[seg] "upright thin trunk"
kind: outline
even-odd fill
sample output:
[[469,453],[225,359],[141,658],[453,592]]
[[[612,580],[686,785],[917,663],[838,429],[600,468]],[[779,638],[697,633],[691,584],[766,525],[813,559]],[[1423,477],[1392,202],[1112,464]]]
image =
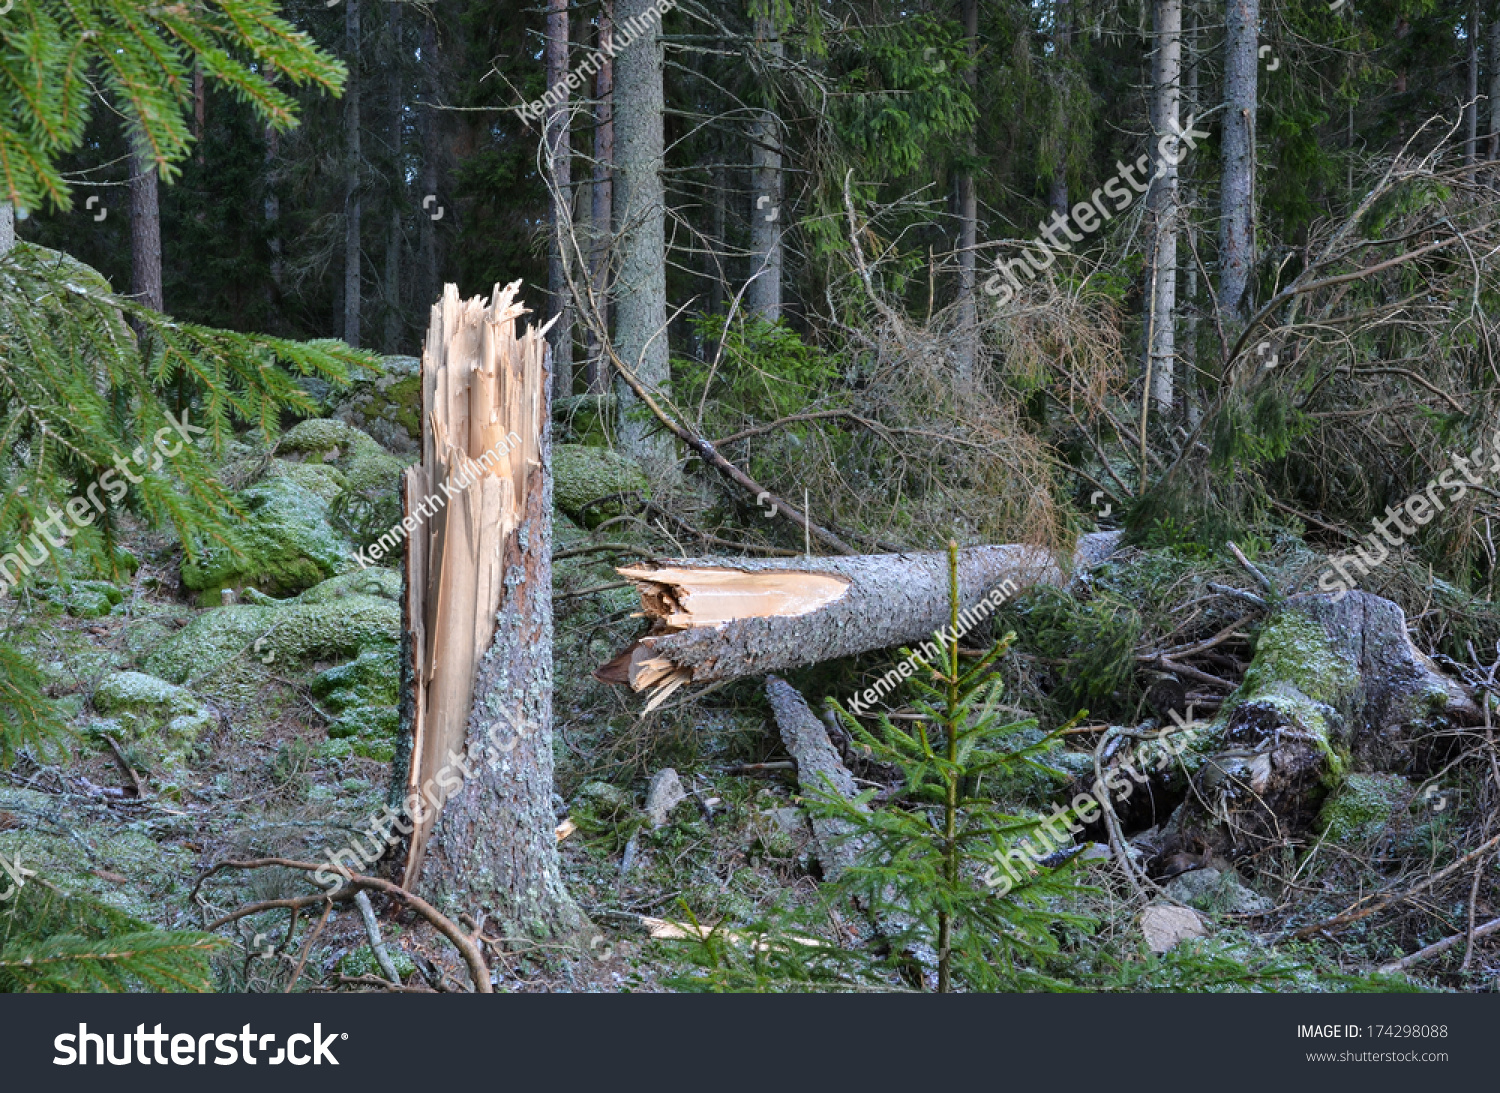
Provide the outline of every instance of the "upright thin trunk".
[[[438,197],[439,164],[441,153],[438,128],[439,117],[437,112],[439,71],[437,56],[437,39],[434,18],[430,14],[424,21],[421,42],[421,62],[425,78],[423,97],[417,120],[421,147],[421,198],[425,203],[427,196]],[[422,215],[418,216],[421,272],[422,279],[419,300],[434,300],[440,293],[437,251],[436,222],[432,220],[430,208],[424,204]]]
[[1489,91],[1488,95],[1489,123],[1487,159],[1493,160],[1500,159],[1500,17],[1491,20],[1489,28],[1488,52],[1490,71]]
[[0,257],[6,255],[13,249],[16,242],[14,209],[9,203],[0,203]]
[[569,278],[571,242],[564,242],[563,233],[571,233],[572,190],[568,84],[569,38],[568,0],[548,0],[545,52],[545,68],[548,88],[561,88],[564,96],[558,105],[548,110],[544,121],[548,168],[555,191],[550,214],[552,228],[548,250],[548,293],[552,311],[560,316],[551,332],[554,396],[559,397],[572,393],[572,367],[573,313]]
[[725,306],[725,279],[722,264],[727,228],[727,191],[729,183],[727,168],[721,160],[712,167],[710,172],[711,198],[711,234],[705,258],[709,286],[708,309],[711,315],[721,314]]
[[1479,46],[1482,29],[1479,7],[1476,3],[1471,6],[1468,24],[1467,87],[1467,104],[1465,110],[1466,138],[1465,143],[1465,166],[1473,166],[1478,159],[1479,71],[1480,67]]
[[[773,322],[780,318],[782,289],[782,226],[781,222],[782,184],[781,125],[775,108],[766,108],[753,113],[750,135],[751,186],[750,231],[750,281],[745,296],[748,312]],[[755,30],[759,46],[771,68],[777,67],[784,49],[775,26],[769,18],[756,18]],[[774,95],[768,73],[764,94],[770,100]]]
[[[613,45],[613,0],[602,0],[598,21],[598,47],[601,57],[594,84],[595,111],[593,141],[593,169],[591,191],[592,242],[589,274],[595,299],[602,313],[600,319],[607,331],[609,320],[609,301],[608,267],[612,232],[614,139],[613,102],[613,64],[610,53]],[[590,334],[587,384],[590,393],[606,392],[611,373],[595,335]]]
[[[978,350],[977,312],[975,298],[975,252],[977,245],[977,205],[975,181],[972,169],[965,169],[959,173],[957,180],[959,227],[958,249],[959,281],[959,322],[958,367],[961,380],[966,383],[972,380]],[[971,58],[976,55],[978,42],[978,0],[961,0],[961,15],[968,52]],[[965,75],[965,82],[970,96],[977,99],[977,70],[972,66]],[[967,151],[971,158],[977,151],[975,136],[972,130],[967,139]]]
[[[1190,432],[1196,428],[1201,415],[1195,396],[1197,385],[1195,378],[1198,358],[1198,329],[1199,272],[1197,262],[1188,261],[1186,275],[1186,313],[1184,317],[1185,344],[1178,347],[1177,391],[1182,407],[1182,418]],[[1201,25],[1196,16],[1188,14],[1184,45],[1185,63],[1184,106],[1190,117],[1200,115]],[[1180,181],[1181,191],[1179,209],[1194,208],[1197,189],[1190,173],[1187,181]],[[1179,227],[1188,232],[1195,231],[1192,222],[1180,214]]]
[[388,5],[389,29],[391,44],[387,89],[392,167],[388,177],[389,215],[384,271],[384,351],[389,354],[400,353],[401,327],[401,297],[402,210],[406,196],[406,185],[403,167],[404,125],[403,74],[406,70],[402,55],[401,4]]
[[1151,398],[1159,411],[1169,412],[1173,403],[1175,360],[1175,321],[1178,219],[1178,170],[1180,117],[1182,0],[1155,0],[1153,14],[1155,47],[1152,66],[1153,178],[1148,195],[1149,227],[1153,258],[1147,273],[1147,371],[1150,378]]
[[[617,144],[614,222],[619,271],[613,293],[616,310],[615,352],[648,392],[667,389],[670,378],[666,301],[665,195],[663,175],[664,141],[663,53],[653,0],[617,0],[616,12],[621,31],[633,37],[616,55],[615,121]],[[672,457],[672,438],[657,428],[622,378],[615,386],[619,405],[619,435],[625,452],[643,461],[665,467]]]
[[131,176],[130,185],[132,261],[132,296],[146,306],[158,311],[164,311],[159,199],[156,162],[143,136],[136,132],[131,139]]
[[1243,317],[1246,292],[1254,260],[1254,177],[1257,100],[1259,0],[1226,0],[1227,18],[1224,79],[1226,106],[1223,124],[1220,243],[1220,307],[1226,318],[1233,320]]
[[[1054,63],[1058,76],[1056,92],[1060,97],[1066,94],[1066,66],[1071,47],[1072,37],[1069,8],[1069,0],[1055,0],[1053,14],[1053,41]],[[1049,188],[1049,208],[1064,218],[1070,216],[1070,208],[1067,183],[1067,159],[1059,147],[1059,155],[1053,167]],[[1059,113],[1066,114],[1066,102],[1060,108]],[[1062,135],[1058,134],[1058,141],[1062,143]]]
[[193,76],[194,130],[195,141],[199,142],[196,159],[201,166],[204,161],[204,154],[202,146],[206,121],[206,93],[204,76],[201,64],[195,64]]
[[345,0],[346,55],[349,72],[345,93],[346,162],[345,167],[345,225],[343,319],[344,342],[352,346],[359,346],[361,341],[361,198],[359,188],[361,160],[360,83],[359,75],[360,25],[360,0]]

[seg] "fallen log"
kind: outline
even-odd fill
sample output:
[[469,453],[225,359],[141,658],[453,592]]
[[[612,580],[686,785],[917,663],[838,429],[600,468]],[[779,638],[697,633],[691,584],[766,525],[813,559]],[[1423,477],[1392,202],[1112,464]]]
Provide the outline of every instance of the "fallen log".
[[[798,691],[777,676],[769,676],[766,683],[766,693],[784,744],[796,762],[798,784],[804,797],[835,791],[847,799],[853,800],[859,794],[853,778],[828,738],[827,731]],[[852,840],[854,829],[848,821],[814,814],[811,821],[816,851],[826,879],[835,880],[855,861],[860,847]]]
[[[683,684],[754,676],[924,640],[950,623],[948,560],[944,552],[836,557],[671,560],[618,568],[618,572],[637,586],[651,630],[595,673],[597,679],[652,692],[649,710]],[[1061,584],[1068,576],[1052,552],[1026,544],[969,548],[959,554],[960,627],[976,625],[1008,597],[1031,583]],[[1082,536],[1067,571],[1088,569],[1110,555],[1119,541],[1118,531]]]

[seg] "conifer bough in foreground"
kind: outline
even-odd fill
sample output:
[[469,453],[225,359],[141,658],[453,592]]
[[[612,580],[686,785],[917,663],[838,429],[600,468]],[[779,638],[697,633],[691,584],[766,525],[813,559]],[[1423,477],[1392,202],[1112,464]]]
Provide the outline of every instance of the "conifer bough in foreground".
[[[637,586],[652,630],[595,673],[604,682],[628,683],[635,691],[651,691],[653,707],[681,685],[759,675],[927,639],[950,621],[947,557],[943,552],[814,558],[668,560],[618,569]],[[1061,584],[1065,571],[1051,551],[1027,545],[997,545],[971,548],[959,554],[959,584],[961,609],[971,609],[1003,582]],[[1120,539],[1117,531],[1082,536],[1069,570],[1087,569],[1111,554]]]

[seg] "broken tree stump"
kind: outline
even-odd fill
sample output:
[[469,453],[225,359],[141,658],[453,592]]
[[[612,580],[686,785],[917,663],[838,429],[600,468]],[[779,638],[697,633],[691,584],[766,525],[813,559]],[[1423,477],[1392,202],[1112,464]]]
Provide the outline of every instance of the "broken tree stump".
[[[838,557],[751,559],[712,558],[641,564],[617,570],[637,586],[652,630],[596,672],[598,679],[653,693],[649,709],[683,684],[754,676],[927,639],[951,622],[947,558],[942,552]],[[959,554],[960,625],[976,625],[1010,595],[1031,583],[1061,584],[1065,569],[1049,551],[1026,545],[999,545],[966,549]],[[1118,531],[1082,536],[1069,569],[1088,568],[1108,556],[1119,540]]]
[[485,910],[508,936],[567,938],[589,925],[561,884],[553,808],[550,409],[546,325],[517,335],[517,320],[528,312],[516,298],[519,280],[491,295],[461,301],[453,284],[433,309],[422,360],[422,459],[403,478],[404,521],[391,534],[406,539],[406,683],[402,706],[408,758],[403,805],[411,831],[404,862],[404,886]]

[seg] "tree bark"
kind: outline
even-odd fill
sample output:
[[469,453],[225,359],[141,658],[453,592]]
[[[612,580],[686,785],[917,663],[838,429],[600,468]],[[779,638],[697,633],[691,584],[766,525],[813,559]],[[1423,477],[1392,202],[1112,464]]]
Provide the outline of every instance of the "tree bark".
[[401,289],[402,210],[406,202],[406,181],[404,169],[404,114],[403,87],[405,71],[402,42],[401,4],[392,4],[387,7],[390,53],[387,89],[388,99],[389,139],[392,161],[387,186],[389,204],[384,276],[384,351],[388,354],[399,354],[402,330]]
[[[977,201],[975,179],[972,166],[967,165],[958,173],[957,188],[959,224],[958,252],[959,282],[958,292],[959,322],[958,368],[961,381],[966,383],[972,380],[978,353],[977,309],[975,296],[976,280],[975,268],[977,240]],[[978,53],[978,0],[960,0],[960,12],[968,54],[972,60]],[[971,67],[965,74],[965,85],[977,108],[977,68]],[[967,153],[971,160],[978,155],[975,135],[972,130],[967,137]]]
[[[715,559],[668,561],[618,569],[640,589],[645,614],[653,630],[595,673],[599,679],[653,692],[653,705],[683,684],[753,676],[924,640],[949,623],[950,604],[946,553],[848,556],[835,558]],[[1006,596],[1031,583],[1061,584],[1065,575],[1051,552],[1022,544],[970,548],[959,555],[960,601],[967,612],[997,589]],[[1069,568],[1090,567],[1112,552],[1120,534],[1106,531],[1081,538]]]
[[[594,83],[595,111],[593,139],[593,170],[591,192],[591,229],[590,274],[595,298],[604,312],[600,322],[608,330],[610,289],[608,271],[612,232],[614,141],[613,101],[613,63],[610,53],[613,43],[613,0],[602,0],[598,21],[598,49],[602,55]],[[590,330],[587,386],[590,393],[603,394],[608,390],[608,379],[611,373],[605,353]]]
[[1146,365],[1152,401],[1160,413],[1169,413],[1173,404],[1175,366],[1175,320],[1178,224],[1178,169],[1180,117],[1182,0],[1154,0],[1155,47],[1152,66],[1152,161],[1155,168],[1147,200],[1152,260],[1147,272],[1146,313]]
[[[421,196],[424,202],[429,197],[438,198],[439,166],[441,147],[438,129],[439,71],[437,38],[434,16],[429,13],[423,24],[421,50],[425,88],[418,118],[418,128],[422,151]],[[424,203],[424,215],[418,218],[422,284],[419,300],[431,300],[437,298],[440,292],[436,224]]]
[[137,133],[131,135],[131,178],[130,182],[132,262],[132,296],[141,303],[157,311],[164,311],[162,272],[162,256],[157,167],[149,146],[141,135]]
[[16,241],[14,208],[8,203],[0,203],[0,257],[6,255],[14,248]]
[[[836,792],[851,800],[858,795],[858,788],[828,737],[826,729],[810,708],[800,693],[784,680],[772,675],[766,679],[766,694],[784,745],[796,761],[798,784],[803,796]],[[856,861],[859,848],[851,838],[854,829],[847,821],[814,816],[811,820],[817,856],[826,880],[835,880]]]
[[[750,136],[751,185],[750,230],[750,280],[745,295],[747,311],[772,323],[780,318],[782,303],[782,241],[781,206],[783,198],[781,125],[773,106],[753,112]],[[773,101],[772,75],[779,65],[785,49],[771,18],[757,17],[755,24],[757,43],[768,69],[761,77],[765,82],[764,96]]]
[[359,59],[361,40],[360,17],[360,0],[345,0],[345,53],[349,72],[344,94],[346,147],[345,180],[345,228],[343,314],[343,338],[346,343],[357,348],[361,343],[361,199],[360,192],[361,140]]
[[1487,158],[1491,160],[1500,159],[1500,17],[1491,18],[1489,28],[1488,53],[1490,72],[1488,101],[1489,111],[1489,122]]
[[1479,44],[1482,31],[1482,24],[1479,6],[1477,2],[1471,4],[1468,21],[1467,82],[1467,101],[1465,109],[1465,166],[1472,166],[1478,161],[1478,133],[1480,54]]
[[1258,67],[1259,0],[1226,0],[1227,29],[1225,43],[1225,101],[1222,149],[1219,306],[1226,320],[1239,320],[1244,316],[1245,296],[1254,260],[1254,178]]
[[[616,318],[615,351],[649,394],[666,393],[670,379],[666,299],[666,266],[663,114],[664,110],[663,55],[653,0],[617,0],[618,31],[632,36],[615,57],[615,105],[616,168],[614,221],[619,270],[613,289]],[[644,413],[628,384],[616,377],[621,448],[642,463],[664,469],[672,460],[672,442]]]
[[[1054,0],[1053,11],[1053,40],[1054,62],[1057,67],[1058,79],[1056,93],[1063,97],[1066,93],[1067,58],[1071,45],[1071,34],[1069,0]],[[1065,153],[1065,142],[1062,135],[1058,133],[1059,150],[1058,157],[1053,166],[1049,187],[1049,208],[1065,219],[1070,215],[1070,207],[1067,182],[1067,157]],[[1059,114],[1065,116],[1067,108],[1065,101],[1058,109]]]
[[[408,514],[436,510],[413,531],[407,546],[409,676],[412,681],[409,773],[406,784],[407,816],[416,823],[406,855],[404,886],[432,894],[436,903],[486,909],[505,935],[569,941],[589,926],[560,880],[553,809],[551,540],[552,532],[551,416],[545,324],[516,337],[516,321],[527,310],[514,300],[517,281],[490,300],[461,301],[451,284],[433,314],[423,359],[423,460],[406,474],[405,497]],[[423,796],[437,814],[424,816]]]
[[570,98],[568,94],[569,33],[568,0],[549,0],[546,27],[545,64],[547,88],[563,88],[563,101],[548,110],[544,121],[547,167],[554,193],[550,215],[552,229],[548,249],[548,292],[552,313],[558,317],[551,334],[553,395],[558,398],[572,393],[573,306],[569,281],[570,244],[564,242],[563,233],[571,231],[573,190],[571,175]]

